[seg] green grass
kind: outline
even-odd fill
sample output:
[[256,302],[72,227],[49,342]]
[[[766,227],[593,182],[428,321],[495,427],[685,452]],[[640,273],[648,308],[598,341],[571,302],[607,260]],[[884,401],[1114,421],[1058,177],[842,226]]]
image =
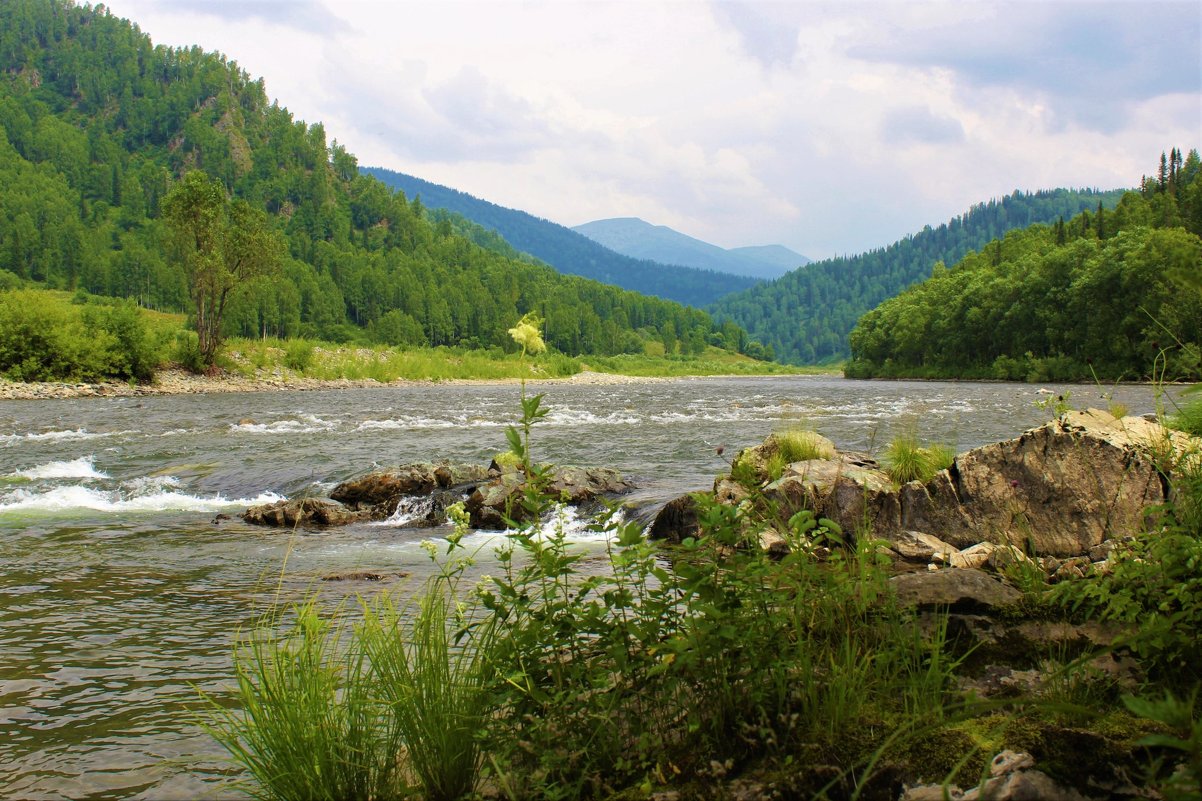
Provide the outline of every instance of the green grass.
[[1172,415],[1166,422],[1169,427],[1183,431],[1196,437],[1202,437],[1202,395],[1191,399],[1180,407],[1176,414]]
[[839,375],[841,367],[801,367],[761,361],[710,346],[699,356],[677,356],[661,357],[644,355],[590,356],[579,358],[586,368],[598,372],[635,376],[656,377],[730,375]]
[[803,461],[834,458],[835,450],[825,438],[808,428],[794,427],[772,434],[772,441],[777,445],[777,452],[786,464]]
[[954,462],[955,456],[954,450],[949,446],[941,444],[926,446],[919,446],[916,435],[907,432],[899,435],[891,441],[883,456],[886,471],[894,482],[899,485],[915,480],[925,483],[941,470],[946,469]]
[[[251,379],[372,380],[387,383],[402,380],[504,380],[564,378],[585,370],[638,377],[682,377],[686,376],[838,374],[839,366],[803,368],[761,361],[710,346],[700,355],[633,355],[572,357],[552,352],[525,359],[497,348],[420,347],[400,348],[381,345],[337,344],[316,340],[227,338],[216,360],[219,367]],[[128,340],[129,320],[120,331],[97,311],[91,316],[101,322],[90,327],[80,320],[82,302],[97,309],[120,308],[120,301],[51,290],[0,291],[0,302],[7,297],[14,310],[0,317],[0,374],[14,380],[101,380],[122,379],[173,366],[199,369],[194,333],[186,328],[186,315],[136,309],[129,316],[145,331],[144,339]],[[117,347],[108,330],[123,338]],[[130,368],[126,352],[137,358]]]
[[262,799],[353,799],[357,801],[401,797],[410,789],[397,755],[403,752],[402,730],[391,715],[361,642],[347,635],[347,627],[337,617],[320,612],[313,601],[294,609],[292,623],[284,625],[272,614],[234,652],[237,706],[228,710],[212,702],[207,730],[255,780],[247,790]]

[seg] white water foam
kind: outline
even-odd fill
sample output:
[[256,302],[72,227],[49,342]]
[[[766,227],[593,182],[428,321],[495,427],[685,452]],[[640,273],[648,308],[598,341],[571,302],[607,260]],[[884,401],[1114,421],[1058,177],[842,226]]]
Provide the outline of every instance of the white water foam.
[[33,480],[46,479],[107,479],[108,475],[96,469],[94,463],[94,456],[90,455],[69,461],[56,461],[14,472],[10,477]]
[[[577,507],[563,504],[556,504],[552,511],[540,521],[537,531],[538,538],[547,539],[556,536],[561,530],[567,542],[603,542],[611,538],[612,530],[591,530],[597,519],[587,515],[582,515]],[[625,517],[620,510],[612,519],[613,526],[620,525]],[[507,530],[506,535],[515,533],[513,530]]]
[[433,511],[434,499],[432,495],[414,496],[402,498],[393,514],[385,520],[373,522],[368,524],[372,526],[395,527],[403,526],[426,517]]
[[123,512],[213,512],[231,508],[271,503],[283,497],[267,491],[252,499],[226,499],[219,495],[207,498],[176,491],[144,491],[138,494],[116,490],[103,490],[80,486],[66,486],[43,492],[20,490],[0,496],[0,514],[40,512],[59,513],[76,511]]
[[562,409],[553,409],[539,425],[564,426],[585,425],[589,426],[604,425],[636,425],[642,422],[641,417],[623,412],[612,412],[601,416],[585,410],[576,410],[568,408]]
[[380,420],[365,420],[357,426],[356,431],[381,430],[426,429],[434,429],[457,428],[464,424],[454,421],[420,417],[402,416],[397,418]]
[[299,414],[296,419],[288,419],[267,423],[240,423],[229,426],[231,431],[255,434],[295,434],[314,433],[333,430],[340,425],[335,421],[325,420],[315,415],[309,414]]
[[62,430],[20,434],[6,434],[0,435],[0,445],[9,446],[25,442],[44,441],[55,441],[86,440],[104,437],[138,433],[134,431],[100,432],[91,432],[81,428],[72,430]]

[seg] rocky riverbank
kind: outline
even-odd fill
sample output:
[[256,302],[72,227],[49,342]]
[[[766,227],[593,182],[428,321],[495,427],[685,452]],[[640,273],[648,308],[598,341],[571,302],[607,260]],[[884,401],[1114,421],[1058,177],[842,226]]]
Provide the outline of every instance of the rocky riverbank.
[[[125,397],[219,393],[328,390],[401,386],[435,382],[407,380],[384,383],[370,379],[337,379],[329,380],[310,378],[298,374],[281,372],[248,377],[234,373],[224,372],[211,376],[194,374],[181,370],[165,370],[159,372],[152,384],[137,384],[121,382],[79,383],[55,382],[14,382],[0,379],[0,400],[28,400],[91,397]],[[587,385],[612,385],[661,381],[670,379],[601,373],[586,370],[564,378],[534,377],[531,381]],[[453,379],[438,383],[491,384],[519,384],[520,378],[500,379]]]

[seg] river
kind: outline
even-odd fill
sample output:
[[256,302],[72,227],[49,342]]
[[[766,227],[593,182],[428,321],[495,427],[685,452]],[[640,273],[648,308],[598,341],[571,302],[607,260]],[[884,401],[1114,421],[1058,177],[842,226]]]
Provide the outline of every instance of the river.
[[[277,598],[297,598],[317,587],[332,596],[374,591],[368,582],[319,582],[331,572],[357,570],[410,574],[402,583],[419,584],[430,564],[419,542],[446,532],[373,524],[291,535],[247,526],[236,517],[247,505],[302,493],[323,494],[340,481],[377,466],[444,459],[485,463],[505,445],[504,428],[518,416],[517,385],[431,384],[375,389],[0,402],[0,786],[4,797],[50,799],[142,799],[239,797],[232,784],[239,775],[198,724],[200,690],[223,698],[229,691],[233,639]],[[944,442],[961,450],[1012,436],[1051,417],[1037,402],[1068,391],[1073,407],[1106,406],[1105,394],[1139,414],[1155,409],[1152,388],[920,382],[864,382],[825,377],[687,379],[610,385],[530,384],[529,392],[544,392],[549,416],[535,427],[531,446],[537,461],[617,467],[637,481],[636,500],[652,504],[708,485],[725,464],[717,453],[758,443],[775,429],[798,422],[810,424],[845,450],[881,451],[895,433],[913,427],[922,440]],[[585,547],[598,536],[579,527],[577,536]]]

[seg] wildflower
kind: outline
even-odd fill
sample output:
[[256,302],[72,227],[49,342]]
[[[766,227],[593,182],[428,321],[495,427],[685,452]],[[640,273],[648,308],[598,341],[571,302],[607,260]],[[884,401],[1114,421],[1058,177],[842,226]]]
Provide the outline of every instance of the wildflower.
[[546,346],[540,331],[542,320],[532,312],[523,316],[514,327],[508,330],[509,335],[522,347],[522,355],[535,355],[546,350]]

